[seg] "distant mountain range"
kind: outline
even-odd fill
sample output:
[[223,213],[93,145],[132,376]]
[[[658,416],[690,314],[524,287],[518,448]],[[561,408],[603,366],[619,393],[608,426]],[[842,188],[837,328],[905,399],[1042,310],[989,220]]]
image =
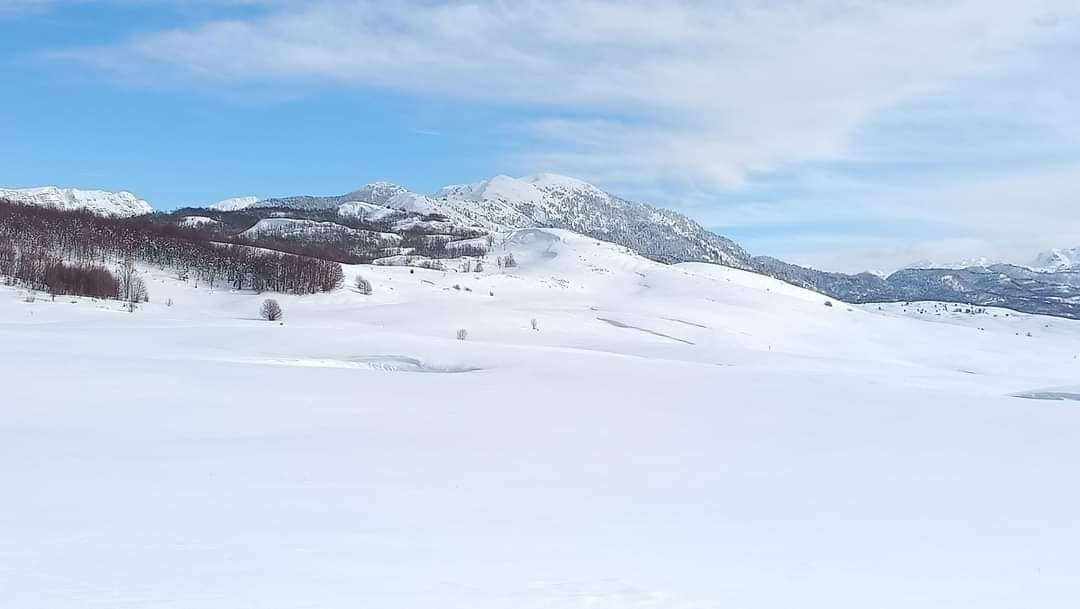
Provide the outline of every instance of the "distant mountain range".
[[[238,197],[205,207],[218,215],[260,211],[254,234],[274,234],[300,240],[308,234],[324,239],[327,235],[356,236],[358,229],[335,225],[334,217],[343,222],[385,222],[395,230],[421,226],[441,233],[498,232],[537,227],[562,228],[626,247],[644,256],[664,263],[709,262],[754,271],[851,303],[897,302],[931,300],[1011,308],[1019,311],[1080,319],[1080,248],[1048,250],[1027,266],[995,263],[983,258],[952,265],[917,263],[885,277],[868,273],[852,275],[821,271],[762,256],[753,257],[732,240],[713,233],[680,213],[620,198],[583,181],[559,175],[541,174],[522,178],[502,176],[471,184],[449,186],[427,196],[388,182],[373,183],[343,195],[327,196],[306,195],[278,198]],[[0,198],[64,209],[86,209],[106,216],[123,217],[152,213],[150,205],[128,193],[49,188],[0,191]],[[207,227],[219,221],[187,209],[175,217],[178,227]],[[275,217],[297,219],[287,227],[268,218],[271,213]],[[385,235],[361,231],[370,240],[388,239]]]
[[1031,262],[1024,264],[1014,264],[1000,260],[983,257],[974,258],[952,263],[936,263],[926,260],[911,264],[904,268],[909,269],[954,269],[989,268],[998,265],[1009,265],[1018,266],[1041,272],[1060,272],[1074,270],[1080,270],[1080,247],[1069,249],[1052,249],[1041,253]]

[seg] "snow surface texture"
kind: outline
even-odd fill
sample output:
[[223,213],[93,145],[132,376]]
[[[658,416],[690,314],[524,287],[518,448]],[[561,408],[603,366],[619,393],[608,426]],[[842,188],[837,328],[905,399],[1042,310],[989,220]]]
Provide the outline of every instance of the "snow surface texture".
[[114,217],[128,217],[153,213],[154,209],[150,204],[129,192],[110,192],[98,190],[82,190],[71,188],[60,188],[53,186],[22,189],[0,189],[0,198],[28,205],[35,205],[70,211],[77,210],[85,210],[98,215]]
[[1022,393],[1077,393],[1080,322],[994,310],[976,316],[936,303],[853,307],[766,277],[708,264],[658,265],[615,246],[563,231],[531,229],[510,235],[489,257],[513,254],[519,266],[501,271],[490,259],[483,274],[369,266],[346,267],[349,287],[360,274],[374,285],[371,297],[350,288],[311,297],[278,296],[286,317],[281,325],[256,318],[262,295],[210,291],[153,269],[143,269],[153,300],[132,315],[116,303],[60,298],[27,303],[21,291],[0,287],[0,360],[4,414],[0,421],[0,605],[40,609],[110,608],[651,609],[919,609],[1073,608],[1080,585],[1080,492],[1074,470],[1080,459],[1080,411],[1075,401],[1010,397]]

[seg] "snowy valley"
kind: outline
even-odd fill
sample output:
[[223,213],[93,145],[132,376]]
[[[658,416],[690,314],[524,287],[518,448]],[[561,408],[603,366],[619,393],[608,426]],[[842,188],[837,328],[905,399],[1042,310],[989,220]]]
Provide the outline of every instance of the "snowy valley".
[[0,609],[1075,609],[1080,603],[1080,116],[1076,111],[1080,2],[577,0],[0,0],[4,36],[0,64],[0,260]]

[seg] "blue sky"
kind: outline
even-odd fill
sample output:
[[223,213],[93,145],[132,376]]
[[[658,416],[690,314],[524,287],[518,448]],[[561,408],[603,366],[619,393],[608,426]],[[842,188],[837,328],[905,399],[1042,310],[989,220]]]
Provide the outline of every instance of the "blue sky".
[[204,203],[239,194],[342,193],[374,180],[397,181],[423,191],[514,169],[501,161],[513,152],[498,125],[514,120],[515,109],[427,97],[370,87],[336,87],[317,82],[228,87],[167,79],[135,82],[105,71],[89,70],[82,63],[49,58],[49,52],[107,44],[145,31],[194,24],[217,17],[259,14],[250,7],[209,5],[192,14],[164,4],[59,3],[7,15],[3,31],[15,34],[0,41],[0,75],[16,94],[0,96],[0,138],[19,143],[18,149],[4,153],[0,176],[5,187],[55,184],[133,191],[162,208]]
[[0,186],[48,185],[129,190],[163,208],[249,194],[341,193],[373,180],[393,180],[420,192],[495,175],[558,172],[586,179],[620,195],[678,209],[757,252],[835,270],[892,269],[907,262],[987,256],[1023,262],[1046,248],[1080,245],[1080,87],[1070,75],[1080,72],[1080,7],[1070,0],[1039,0],[1004,4],[991,11],[975,0],[780,0],[771,3],[631,0],[405,1],[390,3],[367,0],[0,0],[0,72],[7,93],[0,96]]

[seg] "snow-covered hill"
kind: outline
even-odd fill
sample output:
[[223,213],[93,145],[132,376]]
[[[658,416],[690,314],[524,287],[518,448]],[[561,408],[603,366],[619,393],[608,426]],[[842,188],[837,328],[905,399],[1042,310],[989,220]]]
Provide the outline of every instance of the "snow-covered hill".
[[[1080,391],[1080,322],[991,310],[978,315],[934,304],[848,306],[768,277],[707,263],[659,264],[618,246],[563,230],[527,228],[498,240],[481,273],[361,265],[347,267],[347,287],[315,296],[280,295],[284,324],[261,322],[256,315],[266,294],[213,289],[151,266],[142,269],[151,300],[130,314],[113,302],[41,297],[29,303],[22,291],[0,286],[0,370],[4,371],[0,449],[5,500],[0,512],[0,584],[5,606],[62,609],[78,607],[291,608],[648,609],[867,609],[1072,609],[1080,567],[1080,496],[1073,470],[1080,457]],[[351,287],[357,275],[373,284],[370,297]],[[493,259],[510,255],[518,266],[500,269]]]
[[254,196],[245,196],[226,199],[207,206],[210,209],[223,212],[238,211],[254,206],[260,201],[260,197]]
[[0,199],[7,199],[18,203],[71,211],[81,210],[108,217],[129,217],[153,213],[154,209],[149,203],[126,191],[115,192],[46,186],[34,188],[16,189],[0,189]]

